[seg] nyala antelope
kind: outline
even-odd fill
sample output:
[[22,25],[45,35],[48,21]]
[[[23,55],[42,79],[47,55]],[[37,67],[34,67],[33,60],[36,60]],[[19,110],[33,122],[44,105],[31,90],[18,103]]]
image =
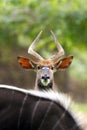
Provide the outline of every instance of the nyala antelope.
[[63,54],[64,56],[64,51],[60,44],[58,42],[55,36],[51,30],[51,32],[58,49],[58,53],[54,55],[50,58],[46,60],[43,58],[33,50],[42,32],[40,32],[36,39],[34,41],[31,45],[28,50],[29,55],[29,59],[22,57],[18,57],[19,62],[22,66],[23,67],[27,69],[32,69],[37,70],[37,74],[36,83],[37,88],[41,90],[47,89],[47,91],[32,90],[28,90],[6,85],[0,85],[0,130],[82,130],[80,123],[74,116],[70,110],[70,98],[66,96],[65,95],[52,90],[54,85],[53,78],[53,74],[56,70],[61,69],[67,68],[70,64],[72,60],[73,57],[71,56],[68,57],[63,59],[59,59]]
[[37,71],[36,81],[35,85],[35,89],[40,89],[38,90],[47,89],[54,89],[54,79],[53,75],[55,71],[56,72],[59,69],[64,69],[68,68],[72,61],[73,57],[74,56],[69,56],[65,58],[61,59],[60,60],[61,56],[65,55],[64,54],[64,50],[60,44],[57,40],[57,39],[52,31],[51,32],[51,33],[53,37],[54,41],[56,44],[58,51],[55,55],[51,56],[49,59],[45,59],[36,52],[34,50],[35,46],[37,43],[42,33],[42,30],[37,36],[36,38],[30,46],[28,50],[29,58],[29,59],[22,57],[18,57],[18,62],[20,63],[23,68],[28,69],[32,69]]

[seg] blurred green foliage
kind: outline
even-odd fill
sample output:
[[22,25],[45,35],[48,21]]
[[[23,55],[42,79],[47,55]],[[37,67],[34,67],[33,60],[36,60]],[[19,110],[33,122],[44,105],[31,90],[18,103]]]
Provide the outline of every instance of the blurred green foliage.
[[85,104],[82,103],[78,103],[80,104],[76,104],[78,110],[83,112],[85,115],[87,112],[87,104],[83,103]]
[[10,54],[10,48],[15,48],[16,46],[20,46],[26,48],[30,45],[40,30],[43,30],[43,34],[39,42],[37,47],[37,51],[39,51],[39,53],[45,57],[47,57],[53,53],[55,52],[56,48],[55,43],[54,45],[52,39],[50,36],[50,30],[54,30],[53,31],[60,42],[64,48],[66,52],[66,54],[70,54],[74,55],[74,63],[73,63],[71,68],[70,73],[72,77],[77,77],[79,80],[80,76],[78,75],[81,75],[81,79],[87,82],[87,57],[86,59],[87,51],[86,52],[87,44],[87,0],[80,0],[82,1],[76,0],[43,0],[0,0],[0,49],[1,53],[3,50],[3,59],[5,58],[4,57],[8,58],[9,56],[5,57]]

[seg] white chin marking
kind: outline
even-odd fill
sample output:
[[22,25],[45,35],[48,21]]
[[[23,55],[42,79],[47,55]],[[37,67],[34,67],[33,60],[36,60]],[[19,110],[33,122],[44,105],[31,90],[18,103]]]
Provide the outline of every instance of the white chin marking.
[[43,79],[41,79],[41,84],[42,82],[43,86],[47,86],[50,82],[50,79],[47,79],[46,81]]

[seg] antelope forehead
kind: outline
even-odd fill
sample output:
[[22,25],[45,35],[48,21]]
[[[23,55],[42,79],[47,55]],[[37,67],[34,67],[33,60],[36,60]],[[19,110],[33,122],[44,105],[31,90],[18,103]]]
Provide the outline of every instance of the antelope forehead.
[[41,66],[48,66],[48,67],[52,66],[52,65],[51,61],[46,60],[42,60],[40,63]]

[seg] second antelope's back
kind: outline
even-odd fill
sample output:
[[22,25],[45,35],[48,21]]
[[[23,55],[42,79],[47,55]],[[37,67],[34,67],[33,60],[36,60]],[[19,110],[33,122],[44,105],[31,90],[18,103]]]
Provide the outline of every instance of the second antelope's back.
[[58,51],[55,55],[51,56],[49,59],[45,59],[36,52],[35,53],[34,48],[40,37],[42,33],[42,30],[37,36],[36,38],[30,46],[28,50],[29,58],[30,59],[23,57],[18,57],[18,61],[21,65],[23,68],[28,69],[32,69],[37,71],[37,73],[35,85],[35,89],[41,89],[39,90],[46,89],[54,89],[54,72],[55,72],[59,69],[63,69],[68,68],[72,61],[73,57],[74,56],[69,56],[62,59],[60,59],[62,55],[63,57],[64,53],[64,50],[60,44],[57,40],[53,32],[51,30],[51,33],[53,37],[54,41],[56,44]]
[[51,90],[42,92],[43,91],[30,90],[20,89],[16,87],[4,85],[0,85],[0,130],[82,130],[81,126],[80,128],[80,123],[76,121],[73,116],[68,109],[69,107],[70,109],[70,99],[62,94],[55,92]]

